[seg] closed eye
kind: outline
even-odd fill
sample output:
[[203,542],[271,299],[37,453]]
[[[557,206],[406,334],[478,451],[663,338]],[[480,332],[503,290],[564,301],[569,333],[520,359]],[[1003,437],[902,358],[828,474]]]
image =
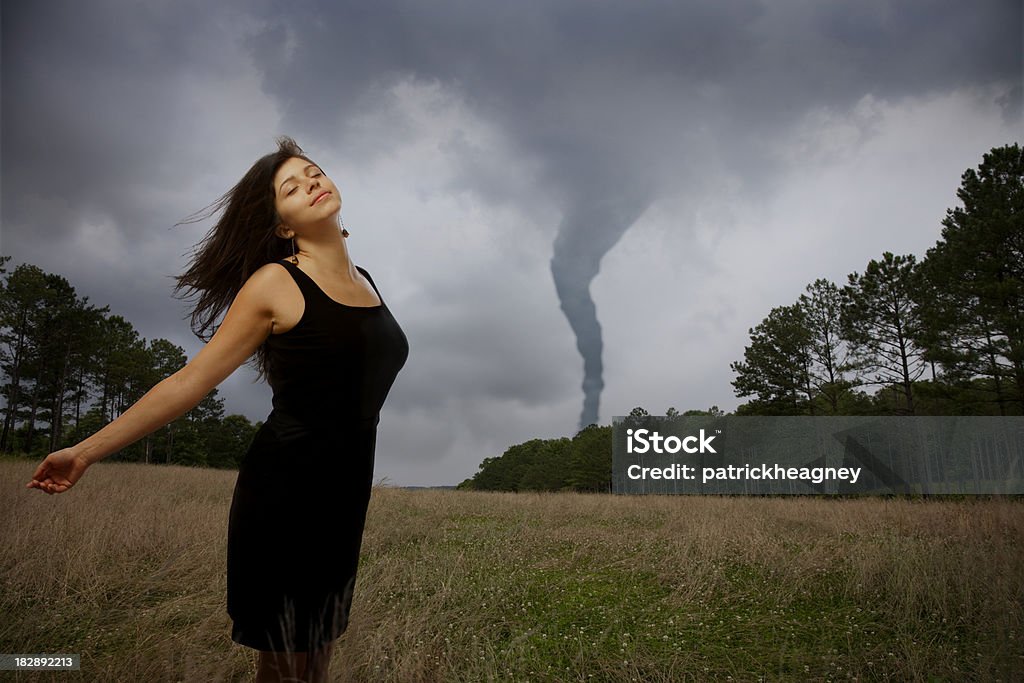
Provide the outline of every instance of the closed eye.
[[[298,188],[292,188],[287,194],[286,196],[293,194],[296,190]],[[319,177],[324,174],[321,173],[323,172],[318,172],[313,175],[309,177]]]

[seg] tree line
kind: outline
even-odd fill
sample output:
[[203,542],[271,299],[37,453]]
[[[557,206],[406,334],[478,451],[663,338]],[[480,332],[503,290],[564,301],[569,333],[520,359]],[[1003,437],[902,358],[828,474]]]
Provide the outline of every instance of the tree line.
[[[515,491],[570,491],[600,493],[610,493],[612,489],[612,426],[592,424],[577,433],[573,438],[535,439],[509,447],[501,456],[484,459],[477,474],[460,483],[456,488],[468,490]],[[668,416],[725,415],[716,405],[707,410],[688,410],[682,413],[671,407],[664,413]],[[639,419],[650,415],[643,407],[636,407],[630,413],[629,418]]]
[[[963,205],[946,211],[940,238],[920,262],[913,254],[897,255],[887,251],[867,264],[863,273],[850,273],[843,287],[821,277],[809,285],[793,304],[774,308],[750,333],[743,360],[731,363],[735,396],[752,398],[737,407],[735,415],[1024,415],[1024,155],[1016,142],[987,152],[978,168],[964,171],[957,194]],[[461,489],[611,491],[612,443],[611,426],[590,425],[571,439],[533,440],[510,447],[502,456],[484,459],[477,474],[458,485]],[[681,415],[725,415],[715,405],[708,411],[687,411]],[[629,417],[642,418],[648,411],[637,406]],[[665,415],[680,415],[673,407]]]
[[[109,306],[98,307],[79,295],[66,279],[26,263],[8,271],[9,256],[0,256],[0,392],[3,399],[3,423],[0,432],[0,452],[25,454],[40,459],[46,454],[78,443],[117,417],[156,384],[187,364],[185,350],[164,339],[147,340],[123,317],[110,314]],[[242,415],[224,415],[224,404],[215,388],[194,408],[172,422],[111,456],[108,460],[221,467],[236,467],[260,424],[253,424]]]
[[978,170],[966,170],[957,194],[964,206],[947,210],[940,238],[919,263],[913,254],[897,255],[887,251],[868,263],[863,273],[850,273],[843,288],[826,279],[816,279],[794,303],[772,309],[764,320],[751,330],[743,361],[732,363],[736,396],[754,397],[735,412],[750,415],[973,415],[1018,416],[1024,414],[1024,156],[1015,143],[986,153]]

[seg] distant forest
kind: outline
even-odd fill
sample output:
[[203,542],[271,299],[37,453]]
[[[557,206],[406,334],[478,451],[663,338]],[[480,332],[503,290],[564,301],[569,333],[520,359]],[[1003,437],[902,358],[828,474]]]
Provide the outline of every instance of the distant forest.
[[[50,452],[76,444],[113,420],[159,382],[187,364],[185,350],[164,339],[145,340],[124,317],[109,314],[109,306],[98,307],[79,297],[67,279],[24,263],[9,271],[6,266],[12,256],[0,256],[0,369],[2,373],[3,425],[0,435],[0,452],[25,454],[40,460]],[[143,439],[109,456],[106,460],[236,468],[260,424],[255,425],[242,415],[224,415],[223,401],[215,388],[195,408]]]
[[[922,259],[885,252],[841,286],[817,278],[793,304],[775,308],[753,329],[742,360],[731,363],[735,396],[750,398],[736,408],[734,415],[1024,415],[1024,159],[1017,143],[986,152],[979,168],[964,171],[957,195],[964,206],[947,210],[939,240]],[[154,385],[187,364],[184,350],[163,339],[144,340],[128,321],[79,297],[68,280],[25,263],[8,272],[9,256],[0,256],[0,372],[3,419],[0,451],[38,457],[80,441],[116,418]],[[478,473],[458,485],[473,490],[611,490],[611,426],[590,425],[571,438],[535,439],[509,447],[501,456],[484,458]],[[258,426],[240,415],[226,415],[216,388],[194,410],[112,456],[110,460],[236,468]],[[680,413],[670,406],[664,414],[724,414],[716,406]],[[638,406],[633,415],[648,414]]]
[[[1018,143],[984,153],[981,166],[963,173],[957,195],[964,206],[947,210],[939,239],[922,260],[885,251],[880,260],[871,260],[862,273],[851,273],[842,287],[825,279],[814,280],[793,304],[776,307],[753,329],[742,360],[731,363],[735,396],[750,398],[729,415],[961,415],[1024,416],[1024,159]],[[502,456],[484,459],[477,474],[459,484],[459,488],[483,490],[548,490],[611,491],[612,427],[591,425],[571,439],[536,439],[512,446]],[[715,406],[707,410],[665,410],[666,415],[725,415]],[[642,406],[630,412],[635,418],[649,414]]]

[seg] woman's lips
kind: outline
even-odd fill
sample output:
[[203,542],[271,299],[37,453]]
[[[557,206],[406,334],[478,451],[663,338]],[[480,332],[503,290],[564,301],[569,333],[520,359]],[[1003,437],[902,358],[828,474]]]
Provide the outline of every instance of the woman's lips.
[[331,194],[330,193],[329,191],[326,191],[321,194],[313,201],[312,205],[314,205],[318,203],[325,197]]

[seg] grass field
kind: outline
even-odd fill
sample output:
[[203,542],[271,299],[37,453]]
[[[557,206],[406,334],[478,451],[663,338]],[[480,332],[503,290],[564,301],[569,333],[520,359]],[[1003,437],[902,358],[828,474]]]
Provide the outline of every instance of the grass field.
[[[376,487],[371,500],[350,628],[336,643],[331,681],[871,681],[1024,681],[1024,502],[998,499],[922,500],[635,496],[469,492]],[[81,672],[0,673],[17,681],[246,681],[255,674],[256,652],[232,643],[225,605],[226,523],[235,472],[100,462],[68,493],[51,496],[25,488],[36,461],[0,459],[0,653],[80,653]]]

